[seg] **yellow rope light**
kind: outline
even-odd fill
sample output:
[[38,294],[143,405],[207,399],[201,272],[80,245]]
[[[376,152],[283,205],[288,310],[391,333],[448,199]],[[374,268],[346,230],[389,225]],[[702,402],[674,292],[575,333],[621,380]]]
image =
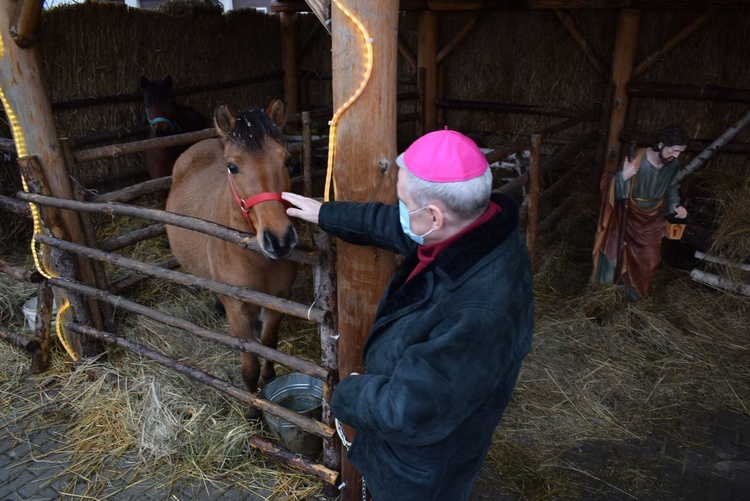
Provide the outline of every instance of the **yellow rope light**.
[[373,54],[372,39],[362,22],[347,8],[342,4],[340,0],[333,0],[337,6],[357,27],[361,34],[365,44],[365,72],[358,88],[350,98],[341,106],[337,110],[329,123],[329,150],[324,201],[330,201],[330,189],[332,182],[337,124],[340,117],[361,95],[368,83],[372,72],[373,60]]
[[59,308],[56,319],[56,330],[57,336],[63,346],[67,352],[74,362],[78,362],[79,358],[68,342],[66,336],[62,327],[62,316],[67,309],[71,306],[69,302],[66,301],[64,305],[60,308]]
[[[22,158],[28,156],[29,154],[25,136],[19,122],[17,115],[10,105],[3,88],[0,85],[0,98],[10,124],[16,149],[17,157]],[[48,279],[59,276],[45,270],[37,250],[36,241],[36,235],[41,234],[43,230],[38,208],[36,204],[29,203],[33,222],[33,233],[30,244],[31,253],[36,268],[41,275]],[[68,353],[74,361],[78,361],[78,356],[73,351],[67,342],[66,336],[63,334],[61,318],[62,313],[71,305],[67,302],[58,310],[56,330],[58,337]],[[4,37],[0,36],[0,60],[5,57]],[[25,192],[29,192],[28,184],[23,176],[21,176],[23,188]]]

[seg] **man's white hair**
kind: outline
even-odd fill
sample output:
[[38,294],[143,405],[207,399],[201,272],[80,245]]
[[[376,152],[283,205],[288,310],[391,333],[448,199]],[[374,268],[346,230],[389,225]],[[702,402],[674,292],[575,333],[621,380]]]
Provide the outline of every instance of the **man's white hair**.
[[402,167],[408,178],[409,195],[413,198],[415,203],[421,207],[435,201],[440,201],[446,209],[462,220],[472,220],[482,215],[488,206],[492,185],[492,174],[489,168],[481,175],[465,181],[439,183],[424,180],[416,176],[407,169]]

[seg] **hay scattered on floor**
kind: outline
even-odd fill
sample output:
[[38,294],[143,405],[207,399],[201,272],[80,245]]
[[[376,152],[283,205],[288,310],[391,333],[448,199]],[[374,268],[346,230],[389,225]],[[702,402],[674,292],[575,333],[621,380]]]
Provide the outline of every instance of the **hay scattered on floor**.
[[750,416],[750,368],[746,362],[750,353],[750,341],[746,335],[750,319],[750,299],[701,285],[690,279],[689,270],[672,263],[666,255],[650,297],[637,303],[615,287],[587,287],[591,268],[590,249],[595,229],[584,199],[576,216],[564,223],[563,242],[544,249],[535,278],[537,306],[534,346],[525,363],[514,397],[498,430],[485,467],[487,483],[493,477],[501,479],[507,492],[529,499],[575,499],[581,487],[574,478],[587,475],[609,485],[633,492],[653,492],[656,480],[650,464],[623,464],[594,471],[570,463],[569,453],[594,444],[616,444],[627,440],[636,442],[650,436],[664,436],[688,447],[695,438],[682,432],[680,418],[689,413],[712,415],[724,409]]
[[[603,444],[637,441],[656,434],[689,446],[692,439],[679,424],[685,412],[711,414],[724,409],[750,416],[750,367],[746,366],[750,348],[745,332],[750,320],[750,299],[693,283],[683,262],[666,255],[649,298],[635,303],[614,287],[588,288],[597,197],[581,195],[574,214],[561,224],[561,239],[541,247],[535,280],[537,309],[534,347],[525,364],[513,400],[496,435],[478,489],[490,489],[495,481],[505,493],[525,499],[575,499],[588,477],[618,489],[625,487],[648,493],[656,481],[648,463],[611,462],[595,470],[574,462],[570,453]],[[127,475],[168,485],[240,485],[270,499],[304,499],[321,493],[322,482],[276,463],[245,446],[247,437],[266,432],[244,420],[244,405],[123,350],[110,347],[105,358],[75,368],[56,344],[51,371],[39,376],[28,376],[28,357],[3,344],[1,389],[4,419],[30,419],[34,426],[59,425],[61,450],[71,463],[70,493],[83,491],[92,499],[112,491],[113,480]],[[242,387],[236,353],[143,318],[115,310],[118,333]],[[129,294],[140,301],[217,331],[227,332],[226,318],[215,312],[212,295],[150,279]],[[319,359],[318,334],[311,323],[289,318],[283,322],[280,349],[315,362]],[[22,329],[21,305],[36,289],[0,275],[3,324]],[[310,302],[309,272],[303,271],[293,293],[300,302]],[[166,252],[143,248],[134,252]]]

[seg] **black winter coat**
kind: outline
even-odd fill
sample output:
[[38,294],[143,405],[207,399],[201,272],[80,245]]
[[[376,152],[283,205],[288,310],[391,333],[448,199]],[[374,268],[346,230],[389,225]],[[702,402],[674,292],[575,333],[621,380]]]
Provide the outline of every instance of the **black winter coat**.
[[372,203],[335,202],[323,204],[320,213],[320,228],[352,244],[375,246],[408,256],[391,281],[379,305],[374,323],[362,352],[367,374],[343,378],[335,390],[331,404],[334,417],[358,430],[347,458],[362,474],[375,501],[458,501],[467,499],[491,442],[492,435],[507,405],[519,374],[521,362],[531,347],[533,326],[533,291],[528,252],[517,230],[518,209],[512,198],[495,194],[492,199],[504,210],[442,251],[433,263],[409,281],[404,283],[417,263],[416,244],[401,231],[397,206]]

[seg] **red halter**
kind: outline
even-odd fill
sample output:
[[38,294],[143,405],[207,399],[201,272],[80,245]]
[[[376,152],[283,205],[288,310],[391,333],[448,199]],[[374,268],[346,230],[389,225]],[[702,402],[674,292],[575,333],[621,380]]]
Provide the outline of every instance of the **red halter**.
[[246,200],[241,197],[238,193],[231,173],[228,172],[229,183],[235,200],[242,211],[253,233],[257,235],[257,232],[249,216],[249,212],[251,208],[259,203],[267,201],[280,201],[286,208],[291,207],[291,204],[282,198],[280,194],[272,192],[266,192],[260,193]]

